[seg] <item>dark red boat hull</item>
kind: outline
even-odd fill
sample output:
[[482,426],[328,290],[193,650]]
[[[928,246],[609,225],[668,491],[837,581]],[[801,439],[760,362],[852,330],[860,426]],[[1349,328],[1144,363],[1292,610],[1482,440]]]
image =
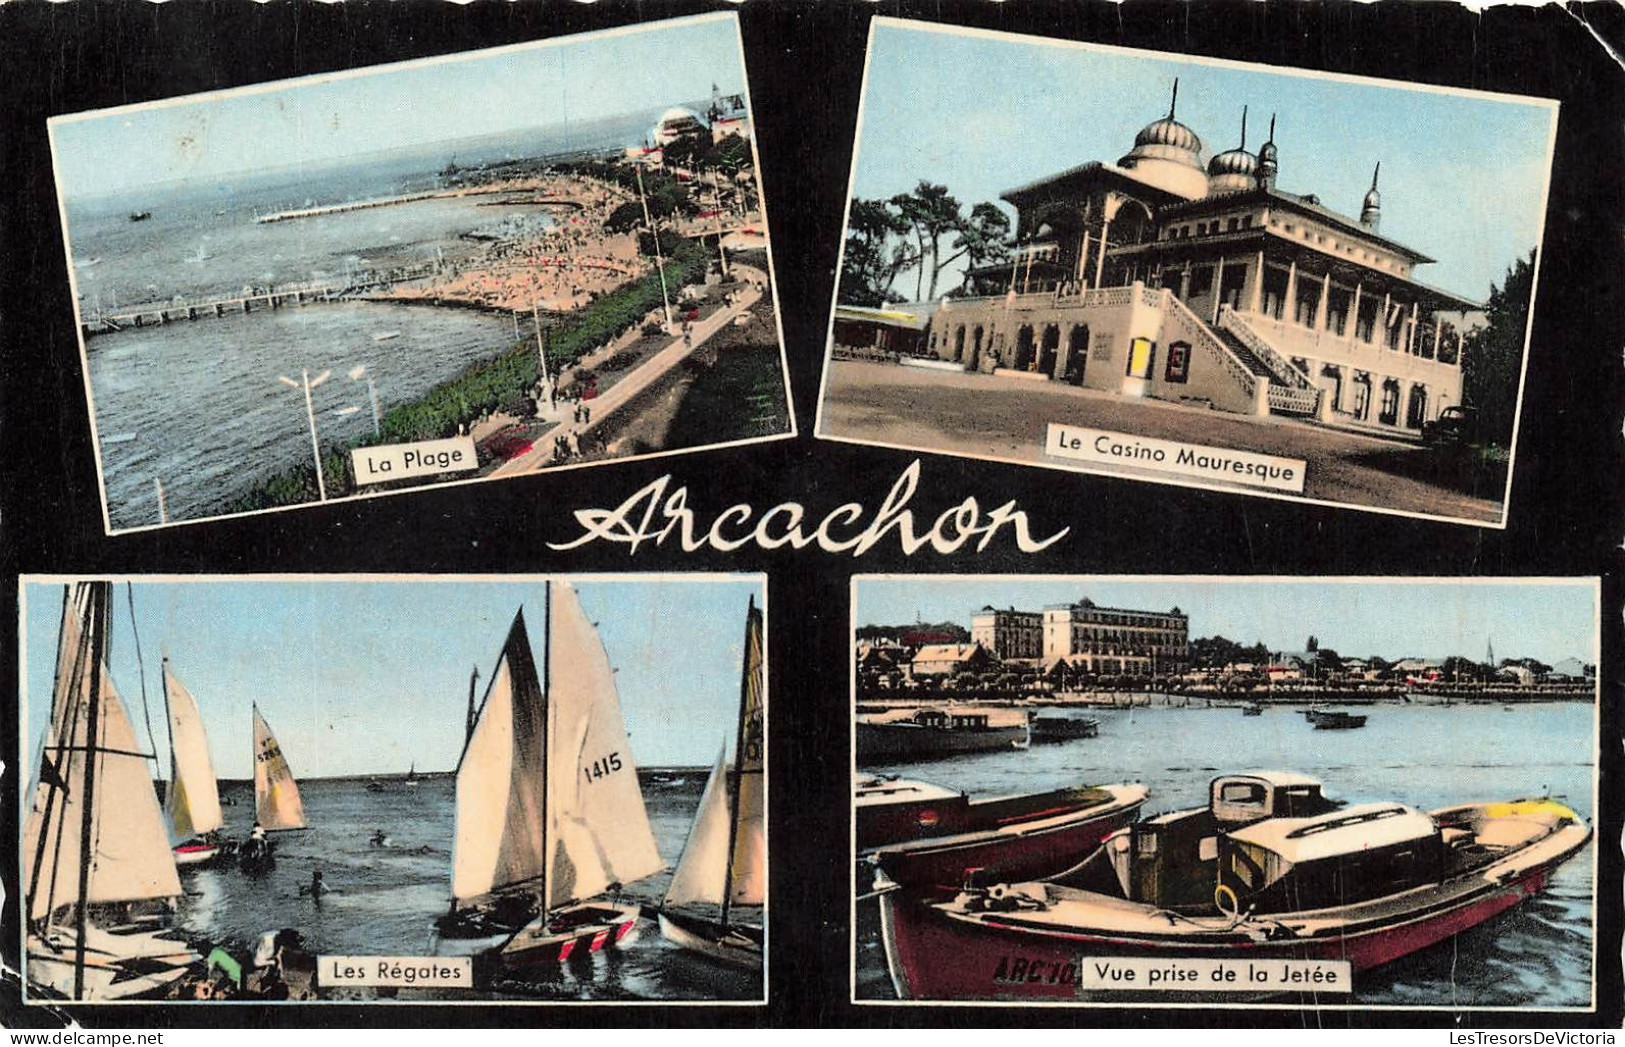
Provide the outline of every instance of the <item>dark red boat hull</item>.
[[1047,878],[1071,868],[1095,849],[1107,836],[1134,821],[1144,800],[1119,802],[1083,811],[1053,828],[1017,835],[991,830],[948,838],[923,840],[904,846],[877,849],[874,856],[888,879],[904,887],[910,894],[940,897],[954,893],[964,885],[973,872],[984,882],[1015,882]]
[[1360,932],[1309,940],[1255,941],[1243,938],[1205,946],[1173,936],[1163,942],[1132,941],[1102,936],[1033,933],[957,921],[923,903],[894,895],[882,898],[882,921],[893,982],[901,999],[961,999],[1071,1002],[1124,998],[1124,994],[1101,994],[1081,989],[1083,957],[1135,956],[1195,958],[1347,960],[1356,974],[1384,965],[1448,939],[1500,915],[1545,888],[1551,869],[1543,866],[1517,880],[1462,898],[1459,903],[1411,920]]

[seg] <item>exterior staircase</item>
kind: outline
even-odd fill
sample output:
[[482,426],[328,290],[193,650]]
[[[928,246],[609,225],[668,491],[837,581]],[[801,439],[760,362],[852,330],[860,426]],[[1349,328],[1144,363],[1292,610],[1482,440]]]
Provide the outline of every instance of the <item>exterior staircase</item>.
[[1209,325],[1210,329],[1218,339],[1226,345],[1251,373],[1273,385],[1285,385],[1281,378],[1238,337],[1226,328]]

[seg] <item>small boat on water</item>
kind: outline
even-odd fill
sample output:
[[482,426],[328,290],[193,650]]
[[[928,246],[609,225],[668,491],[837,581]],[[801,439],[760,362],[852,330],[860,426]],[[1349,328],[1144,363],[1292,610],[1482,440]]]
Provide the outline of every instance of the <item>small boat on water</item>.
[[398,330],[389,330],[385,331],[375,332],[372,336],[373,342],[383,342],[399,338],[402,333]]
[[982,799],[930,783],[885,776],[857,776],[855,783],[856,840],[860,861],[882,872],[886,881],[914,891],[954,892],[974,873],[986,882],[1048,876],[1070,867],[1110,833],[1132,822],[1149,794],[1146,786],[1136,784],[1072,787],[1022,795]]
[[1025,710],[949,706],[938,708],[921,708],[910,714],[859,714],[856,724],[856,758],[861,765],[927,759],[966,753],[1027,749],[1031,740],[1029,716]]
[[74,583],[64,598],[50,716],[22,838],[25,966],[29,997],[93,1001],[162,996],[200,958],[179,935],[165,927],[166,912],[184,894],[148,764],[106,666],[111,620],[111,582]]
[[1548,798],[1469,804],[1425,812],[1395,801],[1347,805],[1326,798],[1319,781],[1286,771],[1225,775],[1211,781],[1208,805],[1163,814],[1117,831],[1075,867],[1051,879],[967,889],[949,901],[929,902],[889,893],[881,897],[883,938],[892,977],[901,998],[1027,1000],[1073,1000],[1083,996],[1080,956],[1347,960],[1356,974],[1390,963],[1484,923],[1544,890],[1553,871],[1585,848],[1593,830],[1574,811]]
[[131,212],[128,217],[130,222],[140,222],[148,220],[152,217],[152,212],[148,211]]
[[200,710],[195,699],[177,678],[166,656],[161,663],[171,754],[171,776],[165,798],[172,839],[177,841],[172,848],[176,864],[183,867],[207,864],[222,857],[223,845],[220,835],[225,823],[219,800],[217,783]]
[[1243,716],[1261,716],[1263,712],[1263,704],[1256,702],[1252,702],[1241,706]]
[[1339,710],[1325,710],[1313,708],[1304,711],[1307,720],[1316,729],[1355,729],[1365,727],[1367,720],[1367,715],[1358,715]]
[[[734,768],[728,768],[725,743],[707,782],[685,846],[657,915],[661,936],[673,944],[739,968],[760,969],[763,957],[767,872],[764,773],[764,670],[761,614],[752,601],[748,609]],[[740,907],[753,910],[741,919]],[[716,907],[719,915],[712,919],[709,908]]]
[[1099,730],[1099,720],[1092,718],[1075,718],[1063,716],[1052,716],[1036,715],[1031,718],[1030,733],[1032,743],[1050,743],[1097,737]]
[[543,975],[575,954],[585,955],[629,942],[642,912],[638,903],[621,900],[621,887],[663,871],[632,757],[612,667],[595,627],[587,620],[575,590],[569,584],[548,582],[544,654],[538,671],[521,610],[515,618],[483,699],[473,714],[457,771],[451,909],[436,921],[433,948],[440,955],[474,955],[477,979],[497,969],[511,977],[530,971]]
[[256,833],[239,848],[240,864],[245,871],[262,871],[274,865],[275,842],[263,836],[272,832],[298,831],[307,828],[301,796],[291,768],[267,722],[254,704],[253,709],[253,736]]

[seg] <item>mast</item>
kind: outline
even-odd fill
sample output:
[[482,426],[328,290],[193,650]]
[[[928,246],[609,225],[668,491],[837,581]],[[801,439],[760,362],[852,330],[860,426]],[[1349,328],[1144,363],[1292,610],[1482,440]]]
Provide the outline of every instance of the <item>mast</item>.
[[[133,599],[133,584],[127,580],[125,585],[138,668],[143,717],[148,737],[149,745],[153,747],[153,762],[156,768],[157,762],[155,738],[151,727],[149,710],[145,685],[144,662],[139,641],[139,634]],[[171,727],[170,734],[172,768],[174,763],[173,748],[173,732]],[[168,708],[166,694],[166,718]]]
[[88,646],[91,656],[87,720],[83,806],[81,825],[74,972],[74,999],[83,999],[84,991],[89,884],[93,853],[93,835],[95,819],[95,794],[103,665],[99,652],[105,647],[108,606],[106,583],[94,583],[90,601],[91,637],[81,645]]
[[552,582],[550,578],[544,581],[544,646],[541,670],[542,693],[544,704],[544,776],[542,793],[541,842],[542,873],[541,918],[544,926],[548,918],[551,900],[552,864],[548,833],[552,767],[553,706],[550,691],[552,629]]
[[729,778],[729,828],[721,906],[721,924],[725,929],[729,923],[734,874],[734,855],[737,844],[740,814],[740,798],[743,776],[743,752],[751,670],[751,656],[750,651],[752,620],[755,614],[754,597],[752,593],[747,612],[747,621],[741,677],[739,710],[733,768]]
[[[50,837],[49,828],[57,794],[64,791],[64,786],[56,785],[48,792],[41,820],[42,826],[26,900],[28,907],[24,919],[32,919],[33,902],[37,895],[46,842]],[[71,750],[62,749],[62,725],[53,721],[55,747],[48,743],[54,738],[52,732],[48,730],[46,751],[41,754],[42,761],[41,774],[43,779],[43,762],[50,759],[49,751],[68,752],[71,761]],[[65,633],[69,615],[80,613],[72,607],[72,589],[64,585],[62,618],[59,628],[59,638]],[[66,667],[70,683],[77,678],[82,666],[82,643],[75,648],[70,664]],[[59,645],[55,681],[59,688],[64,670],[61,650]],[[53,858],[49,901],[54,904],[55,890],[56,862]],[[59,782],[65,783],[66,777],[56,763],[52,762],[53,773]],[[56,836],[56,851],[60,851],[63,826],[59,824]],[[47,904],[45,920],[48,924],[53,904]],[[65,804],[58,821],[66,817]],[[68,736],[70,743],[74,727],[70,726]],[[76,719],[78,705],[74,703],[74,718]],[[53,719],[61,710],[53,709]],[[53,706],[57,700],[53,694]]]
[[[168,683],[168,662],[167,655],[162,658],[162,682],[164,701],[165,722],[167,727],[170,755],[170,780],[165,795],[166,807],[174,811],[174,791],[178,786],[179,779],[178,764],[176,756],[174,732]],[[173,819],[171,819],[171,827],[173,830]]]
[[472,671],[469,687],[467,710],[465,718],[465,750],[468,740],[472,735],[478,718],[477,713],[475,696],[476,692],[476,685],[480,674],[477,664]]

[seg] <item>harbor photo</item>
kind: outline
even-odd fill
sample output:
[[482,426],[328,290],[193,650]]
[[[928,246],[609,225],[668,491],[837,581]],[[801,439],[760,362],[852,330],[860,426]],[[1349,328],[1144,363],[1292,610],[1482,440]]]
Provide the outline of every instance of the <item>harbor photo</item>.
[[382,494],[426,485],[505,477],[794,435],[753,124],[736,16],[723,13],[57,117],[48,125],[107,533]]
[[1588,1011],[1595,1007],[1599,602],[1597,579],[859,576],[853,580],[853,1002],[866,1003],[1524,1009]]
[[816,432],[821,438],[1500,527],[1505,524],[1558,108],[1549,100],[1314,73],[877,17],[871,35]]
[[621,576],[286,576],[98,579],[22,578],[22,678],[20,846],[26,1003],[575,1002],[764,1003],[767,896],[765,582],[759,575]]

